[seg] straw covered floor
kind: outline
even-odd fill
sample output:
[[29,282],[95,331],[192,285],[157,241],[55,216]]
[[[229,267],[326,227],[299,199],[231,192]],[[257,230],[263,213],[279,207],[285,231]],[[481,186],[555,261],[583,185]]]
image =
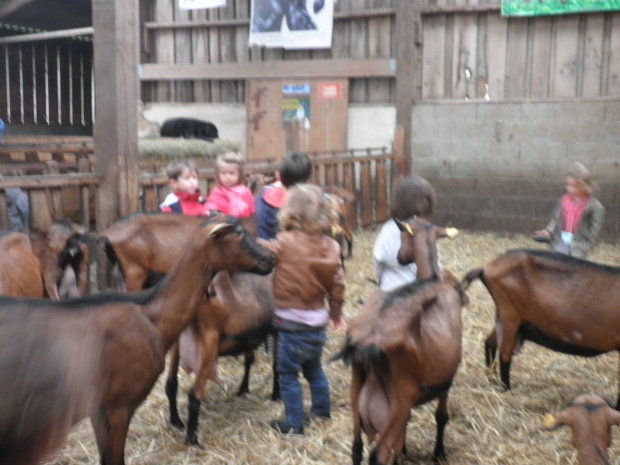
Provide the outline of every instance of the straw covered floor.
[[[564,464],[575,463],[576,455],[570,443],[571,434],[567,427],[550,434],[540,428],[542,416],[548,412],[555,413],[576,396],[583,393],[598,394],[613,404],[617,396],[618,354],[612,353],[592,358],[583,358],[555,353],[528,342],[513,360],[511,375],[513,390],[505,393],[500,387],[498,377],[484,367],[483,340],[492,328],[494,320],[494,305],[484,286],[477,280],[467,292],[471,302],[463,310],[463,358],[452,389],[449,403],[450,421],[446,429],[445,444],[449,463],[461,465],[478,464],[491,465]],[[268,422],[282,415],[282,403],[269,401],[271,386],[271,357],[262,350],[257,350],[257,362],[252,371],[249,396],[235,397],[243,370],[241,358],[221,358],[219,364],[220,385],[209,383],[202,406],[198,435],[202,448],[186,446],[183,433],[169,426],[167,401],[164,392],[165,372],[132,420],[126,446],[127,465],[166,464],[191,465],[195,464],[328,465],[350,463],[351,432],[352,428],[349,397],[350,370],[341,362],[326,363],[329,357],[339,351],[344,335],[331,333],[324,357],[332,392],[332,421],[310,423],[303,437],[280,435],[268,427]],[[462,232],[456,239],[441,241],[441,262],[460,279],[470,269],[481,266],[508,249],[542,247],[525,236]],[[367,279],[372,277],[371,250],[377,230],[357,231],[354,240],[354,257],[346,262],[348,286],[345,311],[347,318],[353,317],[362,302],[375,288]],[[407,432],[407,463],[430,464],[435,434],[434,410],[436,401],[412,410]],[[46,461],[46,465],[98,464],[99,459],[90,423],[85,419],[73,428],[66,445]],[[620,245],[601,244],[591,258],[596,261],[620,267]],[[186,416],[187,398],[185,394],[194,377],[181,372],[178,401],[182,417]],[[613,464],[620,455],[620,433],[615,430],[610,455]],[[305,382],[306,404],[309,399]]]

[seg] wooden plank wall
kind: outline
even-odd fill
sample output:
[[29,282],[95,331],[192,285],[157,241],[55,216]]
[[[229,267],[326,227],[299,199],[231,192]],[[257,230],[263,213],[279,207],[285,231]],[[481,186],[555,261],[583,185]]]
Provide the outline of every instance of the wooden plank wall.
[[456,99],[514,100],[535,99],[539,101],[587,98],[616,98],[620,96],[619,61],[616,56],[620,45],[620,13],[593,13],[529,18],[501,17],[499,11],[499,1],[485,1],[425,0],[422,8],[423,40],[422,100]]
[[[140,14],[142,23],[141,58],[143,64],[187,64],[202,65],[263,63],[315,59],[352,59],[393,58],[395,51],[394,36],[395,8],[396,0],[340,0],[335,4],[332,48],[323,50],[286,50],[278,48],[248,47],[248,40],[251,0],[228,0],[225,8],[184,11],[179,10],[174,0],[141,0]],[[179,81],[163,80],[155,81],[149,80],[142,83],[142,99],[146,102],[222,102],[245,103],[245,78],[234,79],[203,79]],[[366,102],[395,103],[395,78],[385,77],[363,78],[351,79],[350,102],[362,103]]]

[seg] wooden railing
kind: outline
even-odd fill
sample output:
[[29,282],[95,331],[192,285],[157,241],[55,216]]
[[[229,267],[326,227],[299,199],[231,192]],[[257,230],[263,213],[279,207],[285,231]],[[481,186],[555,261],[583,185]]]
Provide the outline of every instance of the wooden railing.
[[[4,190],[10,187],[19,187],[28,195],[30,206],[30,223],[32,228],[43,228],[55,221],[66,219],[82,224],[92,231],[96,228],[95,213],[95,199],[100,177],[92,172],[91,156],[77,156],[76,161],[51,160],[45,163],[40,161],[7,162],[7,171],[2,173],[0,164],[0,174],[11,174],[10,176],[0,176],[0,229],[9,229],[6,200]],[[313,163],[312,182],[322,186],[338,185],[355,194],[357,201],[350,222],[355,226],[366,226],[387,220],[388,214],[388,199],[395,156],[385,148],[369,148],[361,150],[329,151],[308,153]],[[162,161],[159,167],[153,167],[153,171],[141,173],[138,180],[141,197],[140,211],[155,212],[169,190],[168,180],[163,172],[166,162]],[[272,179],[278,166],[276,160],[251,161],[244,167],[248,178],[254,178],[260,174],[268,181]],[[214,184],[214,168],[199,169],[199,179],[202,192],[208,193]],[[24,168],[24,164],[36,165],[35,175],[22,175],[31,172]],[[62,163],[72,164],[67,171],[60,170]],[[58,149],[58,153],[70,153],[65,147]],[[71,146],[76,146],[72,140]]]

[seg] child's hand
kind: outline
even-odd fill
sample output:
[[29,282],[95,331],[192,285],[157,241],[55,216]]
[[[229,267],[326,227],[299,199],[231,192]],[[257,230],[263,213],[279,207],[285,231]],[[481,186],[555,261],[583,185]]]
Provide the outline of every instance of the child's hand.
[[331,319],[331,320],[333,328],[336,333],[343,333],[347,330],[346,329],[347,326],[345,320],[340,317],[339,317]]

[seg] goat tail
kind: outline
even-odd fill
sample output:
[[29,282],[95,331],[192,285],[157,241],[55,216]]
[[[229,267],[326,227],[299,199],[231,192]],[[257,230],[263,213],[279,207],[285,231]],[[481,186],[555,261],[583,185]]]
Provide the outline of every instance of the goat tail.
[[466,291],[472,282],[477,279],[482,279],[484,270],[481,268],[476,268],[476,269],[469,271],[462,280],[460,284],[462,291]]
[[341,350],[334,356],[329,361],[343,360],[346,365],[354,365],[363,367],[366,370],[371,370],[375,372],[380,379],[386,379],[389,373],[389,364],[385,352],[378,346],[374,344],[363,346],[355,343],[347,336],[345,343]]

